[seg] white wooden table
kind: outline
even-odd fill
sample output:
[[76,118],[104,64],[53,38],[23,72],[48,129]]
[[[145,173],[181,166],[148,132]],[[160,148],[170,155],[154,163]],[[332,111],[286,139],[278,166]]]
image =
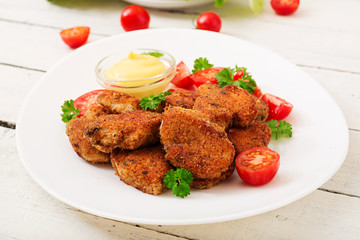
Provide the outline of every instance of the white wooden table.
[[263,12],[258,15],[251,13],[245,0],[229,0],[223,8],[215,8],[211,5],[184,10],[168,11],[164,10],[148,9],[151,16],[150,28],[178,27],[185,28],[194,28],[193,21],[200,13],[207,10],[216,11],[223,19],[222,33],[233,35],[260,45],[281,55],[307,72],[329,92],[341,108],[347,120],[350,136],[350,145],[348,155],[340,170],[325,184],[309,195],[285,207],[260,215],[233,221],[203,225],[179,226],[138,225],[105,219],[74,209],[53,198],[40,188],[29,176],[21,164],[15,142],[15,128],[19,110],[25,97],[33,86],[53,64],[72,51],[60,40],[59,33],[61,29],[79,25],[87,25],[91,27],[90,42],[124,32],[119,23],[120,12],[127,4],[119,0],[80,0],[74,1],[58,0],[58,5],[42,0],[0,0],[0,183],[0,239],[360,239],[360,54],[360,1],[352,0],[301,0],[300,8],[293,16],[285,17],[275,15],[267,1]]

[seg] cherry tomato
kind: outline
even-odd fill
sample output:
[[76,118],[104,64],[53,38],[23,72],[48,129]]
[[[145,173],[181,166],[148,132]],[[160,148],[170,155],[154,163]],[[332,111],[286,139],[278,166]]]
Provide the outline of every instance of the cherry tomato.
[[234,81],[238,81],[237,80],[242,78],[244,73],[243,71],[239,71],[235,73],[233,79],[234,77]]
[[293,108],[293,105],[285,100],[274,95],[267,93],[266,93],[261,96],[261,100],[268,104],[269,110],[269,115],[267,121],[271,120],[272,119],[277,120],[281,120],[285,118],[289,115]]
[[189,87],[194,84],[193,83],[190,77],[191,74],[188,68],[184,62],[182,61],[177,65],[176,69],[176,73],[175,77],[171,80],[171,83],[180,88],[185,88]]
[[60,32],[60,35],[62,39],[66,44],[72,48],[77,48],[83,45],[87,42],[89,36],[90,30],[90,28],[85,26],[79,26],[77,27],[76,27],[65,29]]
[[298,8],[299,4],[299,0],[271,0],[271,5],[275,12],[280,15],[289,15],[295,12]]
[[205,12],[199,15],[198,19],[197,17],[196,27],[199,29],[217,32],[219,32],[221,28],[221,18],[216,13],[212,12],[208,11],[210,12]]
[[261,185],[265,184],[269,182],[273,179],[277,172],[279,168],[280,164],[280,155],[276,152],[272,150],[265,147],[258,147],[245,150],[238,155],[235,160],[236,169],[241,179],[245,182],[251,185]]
[[84,115],[91,105],[98,104],[97,102],[97,98],[100,93],[106,90],[104,89],[100,89],[98,90],[94,90],[84,94],[80,96],[76,99],[74,100],[74,104],[75,108],[79,108],[80,110],[80,114],[76,117],[78,118]]
[[130,31],[142,29],[147,29],[149,26],[150,20],[150,16],[149,14],[143,7],[135,5],[130,5],[126,7],[125,7],[121,14],[121,19],[120,17],[121,24],[125,31]]
[[215,75],[220,71],[224,69],[223,67],[211,67],[213,68],[208,68],[194,73],[194,74],[191,75],[191,78],[196,87],[198,87],[203,84],[209,81],[210,82],[216,84],[217,84],[217,79],[216,81]]
[[254,95],[259,98],[261,98],[262,94],[263,96],[261,89],[257,86],[256,86],[254,91]]

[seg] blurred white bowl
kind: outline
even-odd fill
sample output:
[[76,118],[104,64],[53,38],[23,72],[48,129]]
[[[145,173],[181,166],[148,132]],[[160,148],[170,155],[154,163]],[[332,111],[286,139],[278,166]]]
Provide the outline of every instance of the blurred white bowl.
[[168,9],[185,8],[197,6],[205,4],[214,2],[216,0],[123,0],[125,1],[133,4],[140,5],[146,7],[157,8]]

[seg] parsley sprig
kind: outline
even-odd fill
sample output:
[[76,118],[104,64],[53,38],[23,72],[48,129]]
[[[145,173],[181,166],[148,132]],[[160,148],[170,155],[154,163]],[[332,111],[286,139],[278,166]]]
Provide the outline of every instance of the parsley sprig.
[[[216,77],[218,84],[220,87],[224,87],[227,85],[234,85],[238,87],[240,87],[246,90],[251,94],[254,94],[255,89],[257,85],[255,81],[250,73],[248,73],[246,68],[241,68],[237,66],[234,67],[236,68],[226,68],[217,73],[215,77]],[[244,73],[243,74],[242,78],[238,79],[239,80],[234,81],[234,76],[236,72],[241,71]]]
[[172,94],[172,92],[168,91],[164,92],[162,92],[157,95],[152,94],[146,97],[144,97],[141,99],[140,106],[143,110],[147,110],[147,109],[151,110],[155,110],[161,103],[161,102],[165,100],[165,97]]
[[192,70],[192,74],[193,73],[209,68],[214,67],[212,66],[214,65],[209,63],[207,58],[203,58],[201,57],[197,59],[194,62],[194,69]]
[[61,114],[62,120],[65,123],[69,122],[72,119],[76,118],[80,113],[80,112],[79,108],[75,108],[73,100],[66,100],[62,106],[61,107],[63,113]]
[[158,58],[163,56],[163,53],[157,52],[144,52],[140,54],[144,55],[148,55]]
[[276,121],[278,120],[269,120],[271,121],[267,121],[267,123],[271,130],[272,138],[273,136],[276,140],[283,136],[292,137],[292,125],[284,120]]
[[179,197],[183,198],[189,195],[190,195],[190,184],[193,180],[193,176],[192,173],[183,168],[179,168],[175,170],[172,169],[167,172],[164,178],[164,182],[167,188],[172,189],[173,194]]

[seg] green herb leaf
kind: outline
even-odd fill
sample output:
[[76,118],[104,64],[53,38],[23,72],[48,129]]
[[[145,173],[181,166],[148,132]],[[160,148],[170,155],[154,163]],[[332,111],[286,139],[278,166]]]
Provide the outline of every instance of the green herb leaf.
[[144,52],[140,54],[144,55],[148,55],[158,58],[163,56],[163,53],[157,52]]
[[75,109],[74,102],[73,100],[66,100],[68,101],[64,101],[64,103],[61,107],[63,113],[61,114],[62,120],[65,123],[69,122],[72,119],[76,118],[80,113],[79,107]]
[[284,120],[276,121],[278,120],[269,120],[271,121],[267,121],[267,123],[271,130],[272,137],[276,138],[274,139],[276,140],[283,136],[290,137],[292,137],[292,125]]
[[157,95],[152,94],[146,97],[143,97],[141,100],[140,105],[143,110],[147,110],[147,109],[151,110],[155,110],[161,103],[161,102],[165,100],[165,97],[172,94],[172,92],[168,91],[164,92],[162,92]]
[[[255,89],[257,85],[255,81],[250,73],[248,73],[246,68],[240,68],[236,65],[235,68],[226,68],[217,73],[215,77],[216,77],[219,86],[223,88],[227,85],[234,85],[238,87],[240,87],[246,90],[251,94],[254,94]],[[239,80],[234,81],[234,76],[236,72],[241,71],[244,73],[243,74],[242,78],[238,79]]]
[[214,3],[215,7],[222,7],[227,0],[215,0],[215,5]]
[[172,189],[173,194],[179,197],[183,198],[189,195],[190,195],[190,185],[193,180],[193,176],[192,173],[183,168],[179,168],[175,170],[172,169],[167,172],[164,178],[164,182],[167,188]]
[[213,64],[210,64],[207,59],[208,58],[203,58],[201,57],[197,59],[194,62],[194,69],[192,70],[192,74],[193,73],[209,68],[213,67]]

